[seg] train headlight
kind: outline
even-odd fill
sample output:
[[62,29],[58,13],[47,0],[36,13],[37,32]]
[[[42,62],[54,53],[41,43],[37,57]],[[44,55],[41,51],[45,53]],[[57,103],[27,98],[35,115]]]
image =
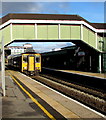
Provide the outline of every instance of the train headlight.
[[24,67],[24,69],[27,69],[27,67]]
[[41,67],[36,67],[37,70],[41,69],[39,68]]

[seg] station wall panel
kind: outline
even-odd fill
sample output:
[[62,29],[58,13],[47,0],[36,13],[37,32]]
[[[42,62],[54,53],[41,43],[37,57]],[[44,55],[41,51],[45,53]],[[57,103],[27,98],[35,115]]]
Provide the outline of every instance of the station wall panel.
[[89,33],[89,32],[87,28],[85,27],[83,27],[83,40],[87,43],[89,43],[89,37],[88,39]]
[[40,39],[47,39],[48,38],[47,34],[48,36],[48,26],[46,25],[37,25],[37,38]]
[[23,39],[24,38],[23,34],[24,36],[23,32],[24,34],[23,25],[13,25],[12,27],[13,39],[13,40],[18,39]]
[[106,53],[106,37],[104,37],[104,50]]
[[80,35],[80,26],[71,26],[71,38],[72,40],[75,39],[77,40],[81,38]]
[[89,41],[89,45],[93,46],[95,49],[96,45],[96,38],[95,33],[90,30],[89,31],[89,37],[88,35]]
[[34,39],[35,37],[35,30],[33,29],[35,29],[34,25],[24,25],[23,28],[23,32],[24,30],[23,34],[25,35],[23,35],[25,39]]
[[[11,34],[11,26],[9,25],[2,29],[2,32],[4,36],[5,44],[9,43],[10,41],[11,43],[11,37],[13,40],[20,39],[35,39],[35,38],[45,40],[50,39],[58,39],[59,37],[59,28],[58,24],[37,24],[37,31],[35,31],[35,25],[33,24],[29,25],[31,24],[13,24],[12,27],[12,37]],[[79,25],[72,25],[64,24],[66,25],[61,24],[60,27],[60,38],[63,39],[80,40],[81,38],[81,29]],[[83,41],[90,45],[91,46],[95,48],[96,48],[96,36],[94,32],[87,28],[88,27],[83,26]],[[103,45],[103,43],[98,42],[102,40],[103,40],[103,37],[97,36],[97,49],[102,51],[103,49],[104,48],[105,52],[106,50],[106,37],[104,38],[104,47]],[[36,35],[35,33],[37,33],[37,35],[38,36],[34,36]]]
[[58,25],[48,25],[48,39],[58,39]]
[[12,29],[13,33],[13,39],[34,39],[35,38],[35,34],[34,25],[13,25]]
[[4,39],[4,43],[5,45],[9,43],[10,41],[11,43],[11,38],[10,25],[9,25],[3,29],[2,30],[3,37]]
[[61,39],[68,39],[75,40],[73,39],[77,40],[80,40],[81,36],[80,38],[80,26],[70,25],[61,25],[60,30],[61,35]]
[[85,27],[83,27],[83,41],[90,45],[91,46],[95,48],[96,46],[96,37],[94,32],[89,29]]
[[69,25],[60,25],[60,33],[61,39],[70,39],[71,38],[71,34],[69,33],[71,33],[71,29]]
[[102,48],[102,43],[99,41],[102,41],[102,37],[98,36],[97,37],[97,50],[98,48],[101,52]]

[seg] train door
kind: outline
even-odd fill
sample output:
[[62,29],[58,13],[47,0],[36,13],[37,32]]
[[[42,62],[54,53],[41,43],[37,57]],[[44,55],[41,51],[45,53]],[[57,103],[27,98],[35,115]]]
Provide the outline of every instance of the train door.
[[37,73],[41,72],[41,55],[40,54],[36,54],[35,57],[35,66],[36,72],[39,72]]
[[35,57],[33,56],[28,56],[28,71],[35,71]]

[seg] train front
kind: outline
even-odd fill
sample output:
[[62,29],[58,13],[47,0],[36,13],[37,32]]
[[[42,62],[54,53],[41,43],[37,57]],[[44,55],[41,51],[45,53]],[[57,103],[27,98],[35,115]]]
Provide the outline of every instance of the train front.
[[22,70],[20,70],[28,75],[35,75],[39,74],[40,71],[41,73],[41,55],[37,53],[23,53],[22,56]]

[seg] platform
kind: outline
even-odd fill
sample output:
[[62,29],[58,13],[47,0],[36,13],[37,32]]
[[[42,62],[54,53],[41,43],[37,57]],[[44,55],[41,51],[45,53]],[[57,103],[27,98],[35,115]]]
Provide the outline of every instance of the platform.
[[[98,113],[71,99],[47,87],[25,75],[21,73],[16,71],[12,71],[8,70],[7,72],[6,70],[6,97],[3,98],[3,117],[6,118],[37,118],[33,120],[35,120],[39,118],[39,120],[41,119],[50,120],[48,119],[57,120],[71,120],[76,118],[79,119],[84,119],[86,118],[95,120],[96,119],[105,120],[103,115]],[[14,77],[18,82],[18,83],[22,85],[26,91],[30,93],[39,103],[40,104],[55,118],[51,118],[47,116],[44,111],[42,111],[38,105],[34,103],[30,97],[20,88],[20,85],[17,85],[15,81],[13,79],[11,75],[14,75]]]
[[84,76],[93,77],[99,78],[106,79],[106,73],[99,73],[85,72],[81,71],[69,70],[61,69],[63,70],[58,69],[50,68],[43,67],[43,68],[48,70],[59,71],[68,73],[80,75]]
[[77,74],[80,74],[81,75],[94,77],[101,78],[106,78],[106,74],[104,73],[97,73],[85,72],[80,71],[68,70],[61,70],[59,71],[66,72]]
[[38,119],[50,120],[39,108],[36,104],[34,104],[32,100],[23,93],[22,91],[6,72],[6,95],[7,96],[3,97],[2,102],[2,118],[5,119],[9,118],[12,119],[17,119],[15,120],[19,119],[17,120],[26,119],[27,117],[27,120],[40,120]]

